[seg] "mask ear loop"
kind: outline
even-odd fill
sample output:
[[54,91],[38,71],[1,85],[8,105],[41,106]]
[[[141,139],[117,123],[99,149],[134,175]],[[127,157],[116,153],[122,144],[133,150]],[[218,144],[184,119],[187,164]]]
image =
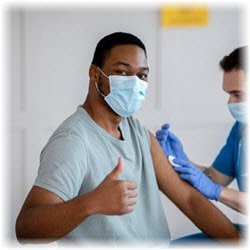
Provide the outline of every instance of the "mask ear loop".
[[[98,84],[99,83],[95,82],[95,85],[98,92],[103,98],[107,97],[102,93],[101,92],[98,86]],[[97,66],[96,65],[97,68],[105,77],[109,79],[109,77]]]
[[103,93],[102,94],[97,84],[97,82],[95,82],[95,85],[98,93],[104,98],[106,97]]
[[110,78],[97,66],[96,66],[99,71],[107,78]]

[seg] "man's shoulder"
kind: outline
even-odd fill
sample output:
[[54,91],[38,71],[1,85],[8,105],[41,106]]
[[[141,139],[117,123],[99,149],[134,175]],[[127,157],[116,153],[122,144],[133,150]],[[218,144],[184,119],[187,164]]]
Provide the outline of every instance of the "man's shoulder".
[[144,133],[148,131],[144,125],[140,122],[138,118],[131,116],[127,118],[126,117],[128,125],[133,129],[137,130],[139,132]]
[[49,142],[60,138],[61,139],[77,138],[81,140],[82,140],[85,134],[86,126],[85,127],[86,121],[84,114],[83,112],[82,114],[78,107],[75,113],[72,114],[62,122],[54,132],[50,138]]
[[128,125],[131,134],[132,134],[137,138],[145,142],[147,142],[149,143],[150,141],[148,129],[136,118],[132,116],[131,116],[127,118],[126,117],[126,121]]

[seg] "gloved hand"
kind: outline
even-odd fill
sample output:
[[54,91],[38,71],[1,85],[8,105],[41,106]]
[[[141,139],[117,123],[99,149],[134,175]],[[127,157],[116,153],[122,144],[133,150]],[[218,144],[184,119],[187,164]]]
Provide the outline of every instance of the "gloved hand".
[[210,178],[205,175],[202,171],[197,168],[191,163],[187,161],[180,159],[174,159],[174,163],[180,165],[180,167],[177,167],[173,166],[174,170],[180,173],[180,177],[184,180],[188,181],[188,182],[205,196],[210,199],[212,200],[216,200],[217,201],[220,197],[221,192],[222,190],[222,186],[214,183]]
[[182,159],[187,161],[188,159],[183,149],[183,148],[182,144],[175,134],[170,131],[169,130],[170,125],[168,124],[164,124],[159,131],[156,132],[156,137],[164,152],[166,156],[170,156],[171,155],[175,157],[176,158]]

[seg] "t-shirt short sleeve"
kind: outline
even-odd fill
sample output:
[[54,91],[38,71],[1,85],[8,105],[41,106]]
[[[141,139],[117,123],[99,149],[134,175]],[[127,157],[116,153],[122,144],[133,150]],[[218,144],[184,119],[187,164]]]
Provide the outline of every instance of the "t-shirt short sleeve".
[[226,143],[223,147],[218,155],[212,165],[216,170],[228,176],[235,177],[235,146],[237,143],[237,137],[238,125],[236,122],[235,124],[231,130],[226,142]]
[[34,186],[38,186],[43,188],[54,193],[58,196],[65,201],[71,199],[77,195],[81,187],[83,180],[87,173],[87,157],[86,148],[84,142],[77,135],[71,134],[67,134],[65,135],[61,135],[57,137],[50,140],[43,150],[41,154],[40,160],[40,164],[37,177],[35,181]]

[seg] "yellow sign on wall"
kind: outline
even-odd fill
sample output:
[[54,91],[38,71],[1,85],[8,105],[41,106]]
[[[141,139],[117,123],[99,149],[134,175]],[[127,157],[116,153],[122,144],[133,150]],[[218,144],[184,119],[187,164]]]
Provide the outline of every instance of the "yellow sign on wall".
[[161,8],[161,25],[164,27],[175,27],[200,26],[204,26],[208,25],[209,13],[208,9],[206,6],[194,5],[183,5],[179,4],[181,5],[166,5]]

